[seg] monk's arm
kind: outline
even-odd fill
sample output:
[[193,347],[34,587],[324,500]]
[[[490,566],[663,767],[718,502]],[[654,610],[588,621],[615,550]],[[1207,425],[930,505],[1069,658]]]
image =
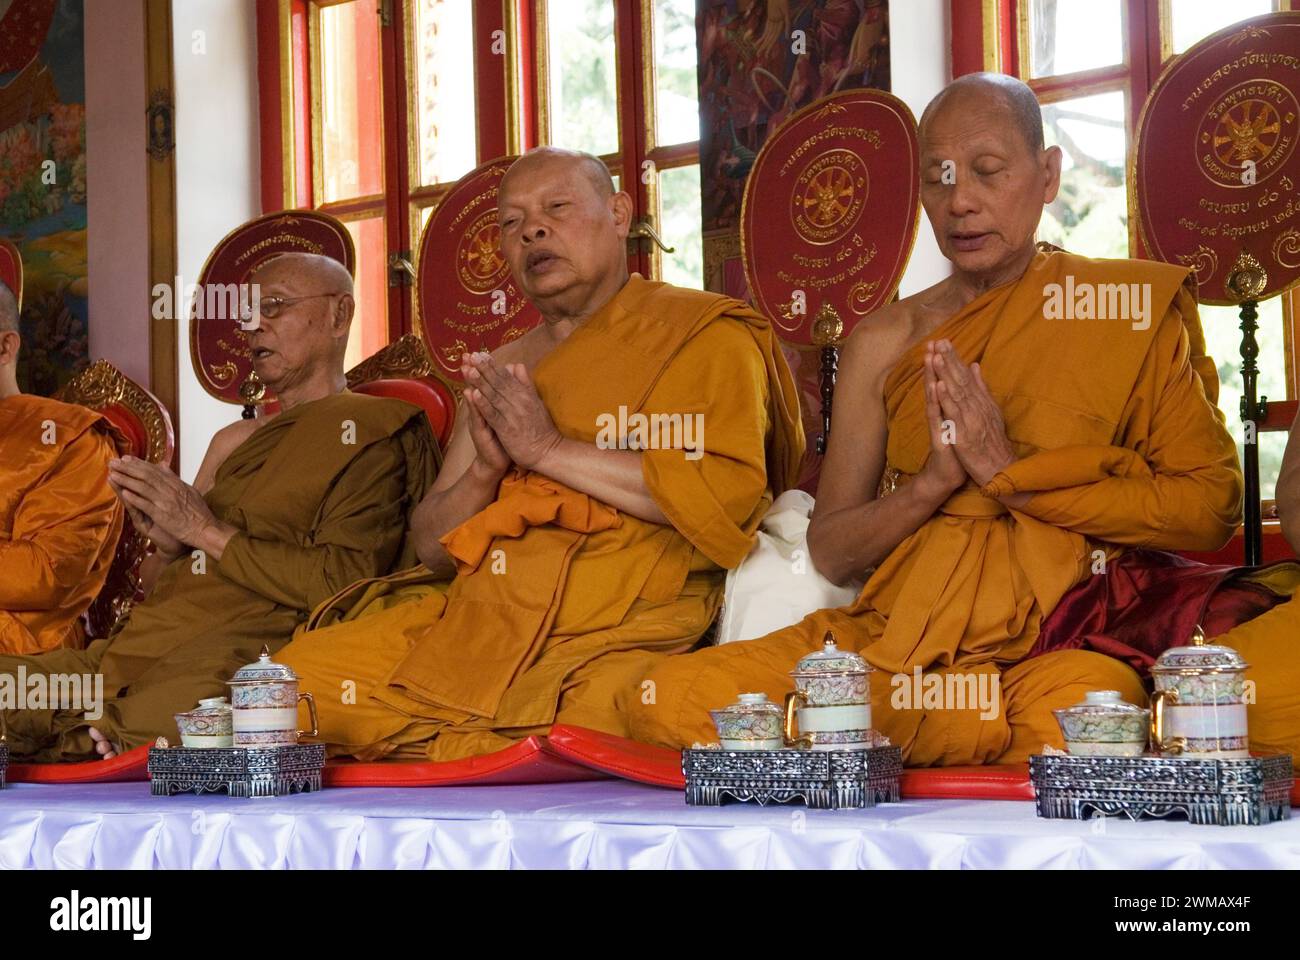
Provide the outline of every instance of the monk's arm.
[[493,502],[504,471],[488,464],[478,456],[469,429],[470,414],[462,400],[444,461],[434,484],[412,513],[411,532],[417,556],[423,565],[439,577],[453,577],[456,572],[455,564],[439,539]]
[[0,609],[33,611],[57,608],[67,594],[81,586],[110,537],[115,537],[120,529],[121,505],[107,483],[107,462],[115,455],[109,440],[97,430],[88,430],[69,445],[40,485],[26,495],[17,509],[12,526],[12,539],[0,541]]
[[905,539],[931,519],[955,487],[937,480],[929,464],[915,478],[885,498],[877,498],[877,489],[886,464],[887,414],[883,397],[884,376],[896,358],[888,347],[882,350],[880,324],[864,324],[853,332],[844,348],[828,449],[821,471],[816,504],[807,535],[810,556],[817,571],[836,584],[845,585],[861,580]]
[[301,543],[257,538],[239,530],[229,540],[219,559],[219,571],[228,579],[282,605],[307,611],[356,580],[387,574],[397,555],[404,535],[408,505],[404,491],[406,466],[399,437],[392,437],[361,450],[335,481],[322,505],[315,528],[302,532]]
[[[1030,516],[1097,539],[1128,545],[1171,550],[1216,550],[1228,541],[1241,518],[1242,484],[1235,444],[1223,423],[1222,415],[1211,405],[1193,365],[1181,317],[1166,315],[1149,351],[1135,390],[1122,416],[1115,446],[1062,447],[1017,460],[983,488],[988,496],[1031,495],[1013,508]],[[1195,304],[1183,291],[1170,311],[1195,309]]]
[[1293,551],[1300,552],[1300,438],[1296,435],[1300,428],[1300,411],[1292,424],[1277,483],[1275,497],[1283,534]]
[[650,494],[644,479],[642,461],[644,454],[636,451],[599,449],[596,445],[565,437],[548,452],[537,465],[537,471],[574,489],[582,492],[625,513],[653,523],[668,524],[668,519]]

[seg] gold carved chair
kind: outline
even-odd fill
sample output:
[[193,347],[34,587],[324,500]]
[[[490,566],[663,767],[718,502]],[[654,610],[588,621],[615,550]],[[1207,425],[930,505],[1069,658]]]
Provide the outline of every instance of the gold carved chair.
[[[84,406],[101,413],[127,437],[130,454],[156,464],[169,464],[173,457],[175,441],[171,416],[159,400],[108,362],[101,359],[69,381],[58,394],[59,400]],[[107,636],[143,596],[139,572],[145,553],[145,540],[126,518],[105,585],[84,616],[87,641]]]

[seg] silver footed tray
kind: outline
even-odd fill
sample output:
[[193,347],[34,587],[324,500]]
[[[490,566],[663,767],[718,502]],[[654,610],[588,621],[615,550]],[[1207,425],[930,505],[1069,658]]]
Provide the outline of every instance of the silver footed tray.
[[151,781],[151,794],[161,796],[187,792],[225,792],[234,797],[268,797],[320,790],[325,756],[324,743],[287,745],[273,748],[188,748],[181,746],[152,746],[149,751],[147,766]]
[[1294,773],[1291,754],[1283,754],[1237,759],[1200,759],[1146,755],[1135,757],[1053,755],[1030,756],[1030,777],[1035,791],[1037,815],[1044,818],[1087,819],[1094,815],[1161,818],[1180,814],[1195,824],[1256,825],[1290,818],[1290,794]]
[[848,751],[819,751],[792,749],[743,751],[697,748],[682,750],[682,769],[686,780],[685,798],[688,805],[721,805],[729,800],[767,804],[801,800],[808,808],[819,809],[869,808],[879,802],[900,802],[899,781],[902,770],[901,750],[893,745]]
[[0,742],[0,789],[3,789],[6,785],[7,768],[9,763],[9,749],[7,744]]

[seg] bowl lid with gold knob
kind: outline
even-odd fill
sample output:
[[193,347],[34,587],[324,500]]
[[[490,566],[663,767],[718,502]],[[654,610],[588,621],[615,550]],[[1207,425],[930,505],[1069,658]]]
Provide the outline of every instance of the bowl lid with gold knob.
[[767,714],[771,714],[777,717],[783,716],[783,711],[780,705],[770,700],[766,693],[759,692],[739,694],[738,701],[724,708],[710,711],[715,720],[721,717],[734,717],[757,716]]
[[289,666],[271,661],[268,647],[264,645],[258,660],[241,667],[227,684],[239,684],[292,681],[296,682],[299,678]]
[[1247,669],[1249,665],[1235,649],[1224,645],[1208,643],[1202,630],[1198,625],[1189,645],[1169,648],[1160,655],[1150,669],[1153,675],[1179,674],[1240,673]]
[[811,677],[822,677],[829,674],[844,675],[865,675],[873,669],[860,655],[850,651],[840,650],[837,645],[832,632],[826,632],[822,648],[801,658],[790,675],[794,678]]
[[1070,707],[1056,709],[1051,712],[1058,717],[1118,717],[1147,715],[1150,711],[1124,700],[1120,691],[1112,690],[1086,691],[1084,701]]

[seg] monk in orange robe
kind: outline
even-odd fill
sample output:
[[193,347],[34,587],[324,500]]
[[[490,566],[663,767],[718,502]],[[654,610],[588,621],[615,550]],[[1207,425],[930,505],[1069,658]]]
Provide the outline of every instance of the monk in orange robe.
[[628,276],[624,249],[633,208],[598,158],[542,147],[517,161],[499,184],[500,251],[546,323],[496,351],[464,358],[465,399],[440,477],[416,513],[413,532],[424,566],[395,578],[356,584],[322,607],[280,655],[316,697],[322,737],[337,755],[445,760],[493,751],[564,721],[626,736],[624,703],[642,695],[646,665],[665,654],[690,649],[713,620],[727,568],[744,558],[770,500],[793,482],[804,448],[794,387],[768,321],[737,301]]
[[[0,656],[0,698],[11,754],[39,762],[107,758],[176,732],[174,713],[227,693],[226,682],[238,668],[256,659],[263,646],[278,651],[317,605],[357,578],[378,576],[409,565],[416,552],[406,533],[410,513],[431,484],[437,463],[436,443],[423,410],[400,400],[354,394],[347,390],[343,360],[354,307],[352,279],[342,264],[323,256],[292,252],[264,262],[251,278],[260,287],[259,316],[246,327],[255,370],[281,403],[278,414],[229,424],[214,436],[193,484],[185,483],[167,468],[128,456],[110,462],[108,479],[138,531],[151,539],[160,571],[149,594],[112,633],[83,649]],[[38,675],[44,675],[42,698],[7,696]]]
[[1124,662],[1093,651],[1061,650],[1025,660],[1044,619],[1071,587],[1104,571],[1128,547],[1209,550],[1226,543],[1240,519],[1242,486],[1234,445],[1215,406],[1217,380],[1203,344],[1192,283],[1183,268],[1131,260],[1091,260],[1034,245],[1042,207],[1058,194],[1060,149],[1044,147],[1039,106],[1030,88],[1013,78],[979,73],[958,79],[930,103],[921,120],[923,205],[953,272],[949,278],[870,317],[855,329],[844,350],[830,442],[808,538],[813,565],[836,583],[866,579],[858,600],[763,637],[665,659],[647,675],[656,696],[631,702],[630,728],[638,739],[676,747],[717,739],[706,711],[730,704],[742,691],[764,691],[777,700],[793,687],[788,672],[830,632],[869,662],[873,722],[915,766],[1017,761],[1062,741],[1051,710],[1079,702],[1087,690],[1117,689],[1130,701],[1145,701],[1138,674]]
[[0,653],[35,653],[67,647],[79,648],[84,641],[80,618],[104,586],[123,525],[123,509],[108,484],[108,462],[126,449],[126,440],[104,417],[82,407],[19,392],[15,368],[20,345],[18,305],[11,290],[0,282]]

